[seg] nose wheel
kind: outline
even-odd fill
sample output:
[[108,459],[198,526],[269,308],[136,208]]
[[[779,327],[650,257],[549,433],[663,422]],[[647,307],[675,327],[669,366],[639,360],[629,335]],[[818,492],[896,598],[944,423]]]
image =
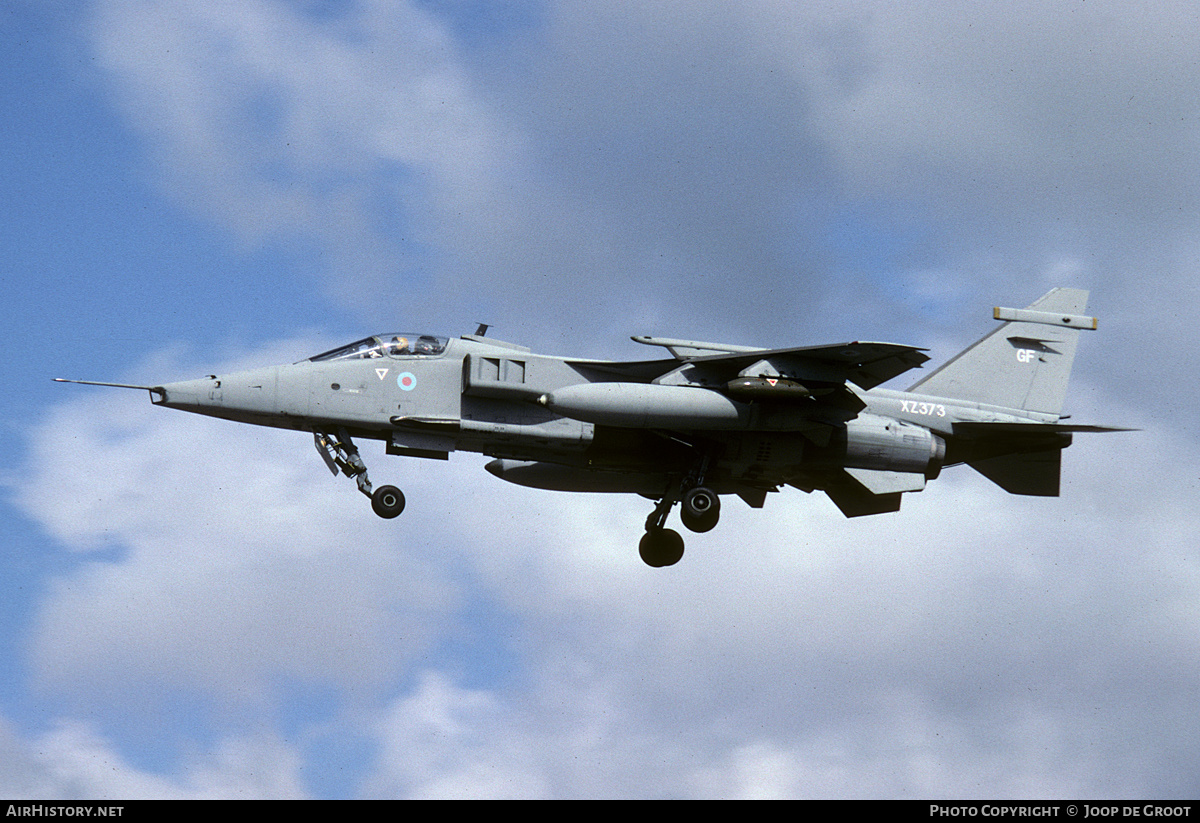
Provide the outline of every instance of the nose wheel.
[[395,518],[404,511],[405,503],[405,498],[401,490],[394,486],[384,485],[375,490],[370,497],[373,510],[378,516],[387,519]]

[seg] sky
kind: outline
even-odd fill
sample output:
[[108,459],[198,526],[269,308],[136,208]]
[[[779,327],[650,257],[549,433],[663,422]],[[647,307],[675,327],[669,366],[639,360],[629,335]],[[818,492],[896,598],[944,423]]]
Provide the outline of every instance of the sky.
[[[0,232],[7,387],[0,401],[7,453],[0,461],[0,796],[53,798],[306,797],[601,797],[1194,798],[1200,794],[1200,512],[1194,319],[1200,311],[1200,8],[1182,0],[708,2],[401,0],[8,0],[0,5]],[[635,333],[782,348],[866,338],[926,347],[935,366],[990,330],[992,306],[1025,306],[1055,285],[1089,289],[1099,331],[1083,334],[1066,408],[1073,422],[1138,427],[1138,433],[1080,436],[1065,454],[1061,498],[1012,497],[967,467],[950,468],[895,514],[846,520],[825,496],[785,490],[757,512],[730,498],[714,532],[689,536],[682,563],[655,571],[636,554],[650,502],[636,496],[572,495],[514,487],[485,473],[483,456],[457,453],[447,462],[387,458],[377,443],[362,449],[375,481],[403,487],[409,504],[401,519],[381,521],[346,478],[332,478],[305,436],[155,409],[142,392],[53,384],[54,377],[153,384],[297,360],[375,332],[404,328],[457,336],[492,323],[491,335],[553,354],[640,360]]]

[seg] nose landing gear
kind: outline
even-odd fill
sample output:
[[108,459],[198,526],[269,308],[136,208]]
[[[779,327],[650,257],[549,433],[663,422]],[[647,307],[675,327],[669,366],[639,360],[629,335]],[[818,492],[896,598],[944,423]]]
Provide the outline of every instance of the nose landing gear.
[[371,499],[373,511],[382,518],[389,519],[397,517],[405,509],[405,496],[396,486],[385,485],[374,490],[368,476],[366,467],[356,447],[345,429],[340,427],[336,433],[318,429],[314,430],[314,439],[317,450],[330,470],[335,476],[340,471],[347,476],[354,478],[360,491]]

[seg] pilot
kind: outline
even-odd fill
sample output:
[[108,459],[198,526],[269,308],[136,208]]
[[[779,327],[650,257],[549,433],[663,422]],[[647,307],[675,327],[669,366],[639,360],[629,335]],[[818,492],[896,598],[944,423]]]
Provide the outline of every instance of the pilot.
[[408,353],[408,342],[407,338],[399,336],[393,337],[389,347],[389,353],[394,356],[400,356]]
[[436,339],[428,336],[423,336],[419,338],[415,347],[415,353],[428,355],[437,353],[438,347]]

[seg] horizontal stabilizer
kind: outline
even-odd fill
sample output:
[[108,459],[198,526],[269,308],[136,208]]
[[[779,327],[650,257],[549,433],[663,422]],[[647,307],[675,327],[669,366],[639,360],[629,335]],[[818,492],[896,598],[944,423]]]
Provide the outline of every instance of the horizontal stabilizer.
[[1060,483],[1061,449],[1056,448],[1044,451],[1010,454],[968,462],[970,466],[1011,494],[1035,496],[1059,496]]
[[1037,496],[1059,496],[1061,450],[1069,445],[1074,433],[1101,433],[1131,431],[1135,429],[1077,424],[1021,422],[958,422],[953,425],[952,448],[957,457],[1010,493]]
[[1137,429],[1092,425],[1051,423],[1019,422],[959,422],[953,424],[953,431],[956,436],[985,437],[992,435],[1036,435],[1042,433],[1104,433],[1137,431]]

